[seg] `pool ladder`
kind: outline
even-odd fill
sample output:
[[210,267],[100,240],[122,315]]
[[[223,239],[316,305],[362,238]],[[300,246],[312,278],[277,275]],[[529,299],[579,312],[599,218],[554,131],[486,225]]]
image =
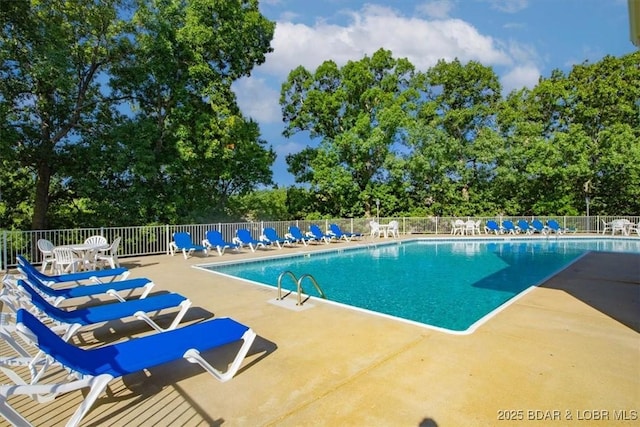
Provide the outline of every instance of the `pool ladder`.
[[[296,305],[301,306],[303,303],[301,294],[305,292],[302,285],[303,279],[308,279],[314,286],[316,290],[320,295],[321,298],[326,299],[326,295],[315,279],[311,274],[304,274],[298,278],[297,278],[293,272],[288,270],[281,273],[278,278],[278,293],[277,300],[283,300],[282,292],[282,288],[281,284],[284,277],[288,276],[292,278],[297,285],[297,301]],[[290,291],[285,297],[291,293]],[[310,297],[308,296],[305,301]]]

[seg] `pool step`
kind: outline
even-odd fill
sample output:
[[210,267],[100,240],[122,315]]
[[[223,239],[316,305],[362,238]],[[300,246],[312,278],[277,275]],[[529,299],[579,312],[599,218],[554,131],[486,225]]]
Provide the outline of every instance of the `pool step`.
[[307,310],[316,306],[309,302],[299,305],[297,303],[296,299],[292,297],[288,298],[286,296],[282,299],[275,298],[268,300],[268,303],[272,304],[279,307],[298,312]]

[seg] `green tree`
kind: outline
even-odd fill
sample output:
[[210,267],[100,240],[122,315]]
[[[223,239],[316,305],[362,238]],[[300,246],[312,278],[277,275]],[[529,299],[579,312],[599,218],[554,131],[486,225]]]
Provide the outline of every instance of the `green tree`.
[[264,220],[279,221],[291,219],[287,211],[287,190],[283,188],[276,188],[274,189],[262,189],[240,196],[235,196],[230,199],[230,209],[234,214],[234,218],[241,218],[246,221],[259,221]]
[[593,64],[586,63],[574,66],[568,76],[568,85],[572,88],[569,120],[571,124],[571,134],[576,136],[570,140],[564,153],[567,158],[573,151],[581,155],[575,155],[575,164],[581,163],[582,167],[575,175],[572,191],[577,199],[584,200],[585,189],[589,191],[592,200],[593,212],[599,214],[640,214],[640,87],[637,83],[640,79],[640,51],[619,58],[608,56]]
[[[591,214],[617,214],[638,212],[638,186],[640,179],[638,164],[640,117],[637,104],[640,94],[638,87],[630,82],[638,81],[640,77],[637,65],[640,55],[636,53],[620,58],[607,57],[595,64],[576,65],[567,76],[558,69],[532,89],[512,93],[503,104],[500,114],[500,128],[506,142],[505,149],[499,157],[497,194],[521,207],[518,211],[528,214],[574,214],[585,213],[585,196],[591,197]],[[509,197],[505,192],[508,183],[514,184],[514,190]]]
[[496,207],[489,205],[487,196],[490,183],[495,175],[495,153],[503,143],[496,133],[496,115],[501,95],[501,88],[497,76],[492,69],[473,61],[463,65],[458,59],[451,62],[440,61],[423,75],[416,77],[415,85],[421,92],[414,119],[408,127],[406,141],[411,150],[406,168],[408,172],[407,181],[418,202],[426,204],[433,213],[441,215],[471,215],[477,212],[487,212]]
[[[77,182],[77,188],[101,192],[101,197],[92,200],[97,210],[107,213],[115,206],[121,206],[122,214],[114,213],[119,218],[130,216],[129,223],[153,220],[165,222],[214,220],[227,217],[226,209],[229,197],[251,191],[258,185],[271,183],[270,167],[275,159],[274,153],[261,138],[257,123],[243,118],[230,85],[238,78],[248,75],[255,64],[263,63],[275,26],[259,13],[256,1],[193,0],[188,2],[172,1],[140,1],[132,20],[132,31],[135,49],[133,54],[113,69],[112,88],[122,99],[130,100],[132,112],[118,129],[111,128],[97,140],[87,139],[86,156],[109,147],[127,146],[128,155],[114,154],[118,161],[112,187],[127,188],[128,192],[113,191],[105,186],[103,178],[98,176]],[[135,166],[127,162],[127,158],[137,159]]]
[[308,132],[311,138],[321,139],[318,146],[287,157],[290,172],[294,173],[297,182],[308,182],[316,196],[316,202],[326,213],[343,216],[370,215],[372,204],[376,196],[376,185],[385,181],[395,156],[393,152],[395,146],[399,141],[399,135],[405,115],[404,110],[413,93],[408,89],[415,68],[405,59],[394,59],[389,51],[380,49],[371,56],[358,61],[350,61],[340,69],[333,61],[326,61],[312,73],[301,67],[292,71],[283,85],[280,101],[286,126],[284,136],[290,136],[298,132]]
[[55,178],[63,166],[75,160],[67,154],[67,148],[77,140],[79,128],[90,125],[105,98],[100,86],[99,77],[127,51],[128,39],[121,37],[122,22],[117,16],[119,10],[124,10],[125,4],[120,0],[107,0],[99,2],[84,0],[70,2],[61,0],[19,1],[12,5],[2,7],[2,26],[0,32],[0,109],[3,113],[0,127],[4,130],[10,129],[9,138],[2,138],[0,150],[34,174],[33,215],[30,226],[35,229],[46,228],[49,206],[65,193],[52,191],[55,181],[62,184],[62,179]]
[[270,166],[276,156],[261,138],[257,124],[242,116],[230,87],[233,80],[249,74],[253,66],[264,61],[275,27],[259,13],[257,0],[107,0],[103,1],[25,0],[4,8],[0,50],[0,103],[3,155],[33,173],[35,190],[32,228],[46,228],[48,219],[62,226],[65,216],[78,225],[111,225],[210,218],[223,210],[229,197],[271,182]]

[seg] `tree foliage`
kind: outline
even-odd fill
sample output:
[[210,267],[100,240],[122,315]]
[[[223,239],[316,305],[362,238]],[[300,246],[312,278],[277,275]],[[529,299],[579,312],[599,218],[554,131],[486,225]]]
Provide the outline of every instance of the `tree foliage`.
[[[1,165],[22,170],[32,181],[12,203],[19,204],[29,200],[33,205],[31,228],[89,225],[114,225],[211,219],[223,215],[230,196],[251,191],[258,185],[271,183],[270,167],[276,156],[261,138],[257,124],[242,116],[230,87],[233,81],[249,74],[254,66],[263,62],[270,49],[274,26],[259,13],[257,0],[108,0],[97,2],[90,0],[18,0],[14,5],[1,7],[3,23],[0,35],[0,103],[3,159],[8,160]],[[9,220],[8,226],[17,226],[19,221]],[[1,175],[14,173],[3,168]]]
[[[491,68],[475,62],[441,61],[425,72],[416,72],[407,60],[393,60],[390,52],[380,50],[372,57],[340,67],[327,61],[313,73],[302,68],[292,71],[282,90],[281,101],[287,136],[304,131],[321,141],[316,148],[309,147],[287,158],[289,169],[300,183],[310,184],[306,198],[323,200],[312,205],[319,214],[370,215],[370,206],[356,201],[379,200],[382,216],[414,212],[439,215],[576,215],[585,213],[586,197],[591,201],[591,215],[640,214],[640,86],[633,83],[640,81],[640,52],[618,58],[607,56],[597,63],[576,65],[568,74],[555,70],[531,89],[518,90],[503,96],[498,78]],[[372,71],[373,58],[381,59],[383,73]]]
[[415,68],[405,59],[395,60],[389,51],[382,49],[359,61],[350,61],[340,69],[333,61],[325,61],[313,73],[301,67],[292,71],[282,88],[281,99],[286,137],[305,130],[313,138],[320,138],[318,148],[309,148],[299,153],[288,156],[289,170],[295,174],[297,181],[309,183],[313,188],[318,204],[322,205],[326,213],[342,216],[353,216],[370,211],[376,195],[376,187],[388,179],[392,166],[394,145],[399,141],[399,131],[406,116],[405,111],[411,99],[410,83]]
[[566,73],[556,69],[533,87],[504,94],[494,70],[477,62],[441,61],[428,70],[418,71],[406,58],[394,58],[392,52],[383,49],[342,66],[327,60],[314,70],[296,67],[283,84],[280,99],[287,138],[301,133],[311,138],[314,144],[286,158],[299,186],[269,190],[275,153],[261,137],[258,125],[240,112],[231,84],[266,59],[275,26],[260,14],[257,0],[15,0],[0,3],[0,228],[33,228],[128,225],[164,222],[340,216],[345,217],[371,216],[379,202],[381,215],[584,215],[588,197],[592,215],[640,215],[640,52],[577,65]]

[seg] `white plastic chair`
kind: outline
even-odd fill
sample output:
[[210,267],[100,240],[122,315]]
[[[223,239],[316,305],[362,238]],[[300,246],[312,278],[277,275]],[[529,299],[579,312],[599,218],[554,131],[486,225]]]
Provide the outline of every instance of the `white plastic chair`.
[[380,237],[381,231],[380,226],[378,222],[372,220],[369,224],[371,231],[370,236],[373,237]]
[[96,246],[105,246],[109,243],[108,242],[106,238],[100,235],[94,235],[86,239],[84,243],[87,245]]
[[611,234],[614,235],[618,230],[621,234],[626,235],[628,234],[626,230],[627,230],[627,223],[631,223],[628,220],[624,219],[617,219],[611,222]]
[[65,247],[55,247],[53,250],[55,261],[55,271],[57,275],[66,273],[75,272],[84,264],[84,259],[77,256],[75,252],[71,248]]
[[398,221],[394,220],[389,222],[388,227],[387,233],[396,238],[399,237],[399,225]]
[[472,220],[467,220],[465,223],[464,229],[464,233],[462,234],[468,234],[475,235],[476,227],[476,222]]
[[456,229],[456,225],[455,221],[451,220],[451,230],[450,234],[453,235],[455,235],[457,230]]
[[460,234],[464,234],[465,229],[466,225],[465,221],[461,220],[462,219],[458,219],[454,221],[452,221],[452,227],[451,234],[453,235]]
[[51,271],[53,272],[55,265],[55,258],[53,253],[54,245],[53,243],[46,239],[39,239],[37,242],[37,246],[41,253],[43,258],[42,263],[41,271],[44,273],[48,264],[51,263]]
[[112,243],[109,248],[101,252],[96,255],[96,264],[109,264],[112,269],[120,266],[118,258],[118,251],[121,239],[121,237],[117,237]]

